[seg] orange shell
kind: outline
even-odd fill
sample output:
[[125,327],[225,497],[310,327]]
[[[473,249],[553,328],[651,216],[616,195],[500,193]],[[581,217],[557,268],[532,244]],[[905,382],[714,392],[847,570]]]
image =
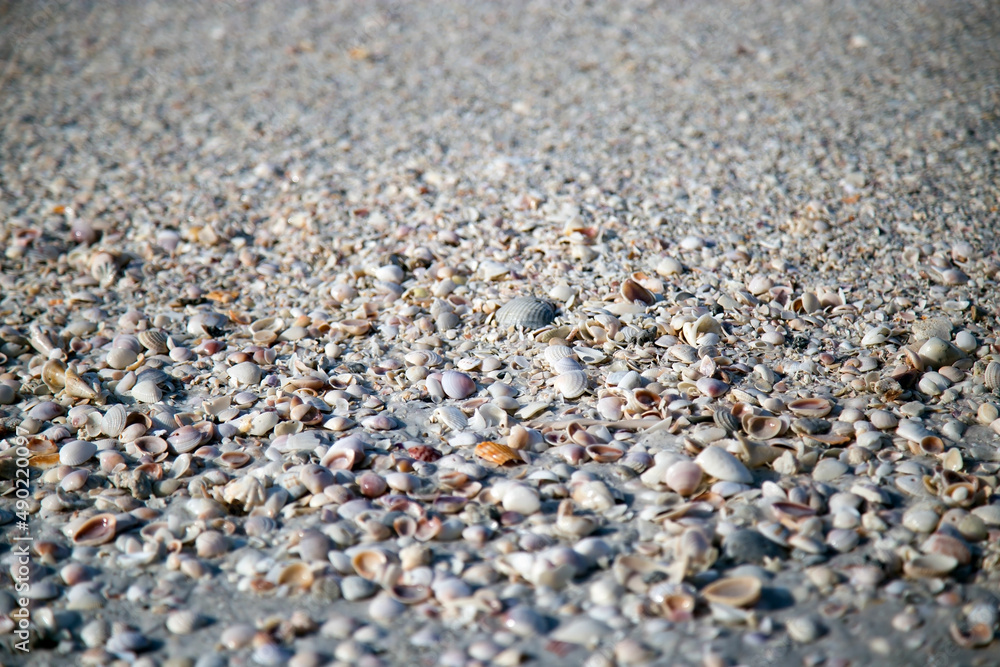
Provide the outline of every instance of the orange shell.
[[474,451],[476,455],[486,460],[499,465],[503,465],[509,462],[521,462],[522,460],[514,450],[506,445],[490,441],[484,441],[476,446]]

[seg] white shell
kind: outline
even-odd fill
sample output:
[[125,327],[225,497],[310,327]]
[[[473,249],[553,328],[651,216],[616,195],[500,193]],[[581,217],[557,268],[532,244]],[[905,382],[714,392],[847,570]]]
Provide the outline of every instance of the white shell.
[[106,361],[111,368],[118,370],[122,370],[130,366],[136,362],[138,358],[137,353],[130,348],[120,347],[113,347],[108,352],[106,356]]
[[199,534],[195,540],[195,548],[199,557],[208,558],[213,558],[226,553],[229,546],[228,540],[225,535],[217,531],[209,530]]
[[544,352],[544,356],[546,361],[549,365],[553,365],[561,359],[574,356],[574,352],[571,347],[563,345],[549,345]]
[[570,399],[577,398],[586,392],[588,387],[588,379],[586,373],[579,370],[558,375],[553,381],[556,388],[565,398]]
[[97,450],[97,446],[91,442],[79,440],[73,440],[65,445],[60,449],[59,458],[61,464],[71,466],[75,466],[83,464],[96,454]]
[[575,359],[571,357],[564,357],[552,363],[552,368],[555,373],[560,374],[569,373],[575,371],[579,371],[583,369],[582,365]]
[[435,367],[440,365],[444,362],[444,358],[439,354],[431,350],[417,350],[407,353],[404,357],[404,361],[411,366],[428,367]]
[[241,385],[255,385],[259,383],[261,379],[262,373],[258,365],[253,362],[247,361],[233,365],[228,371],[229,377],[237,383]]
[[120,435],[125,426],[126,420],[126,412],[123,405],[117,404],[111,407],[102,417],[101,428],[102,432],[109,437],[115,438]]
[[984,383],[987,389],[994,391],[1000,388],[1000,362],[995,361],[991,361],[987,366],[984,373]]
[[263,412],[255,416],[251,421],[249,433],[254,436],[261,436],[265,435],[269,432],[277,425],[280,420],[279,413],[272,411]]
[[171,633],[180,635],[189,634],[199,627],[202,621],[201,617],[195,612],[191,610],[182,610],[171,612],[166,619],[165,626]]
[[146,330],[138,333],[137,337],[140,343],[147,349],[156,354],[164,354],[168,352],[167,340],[167,336],[162,330]]
[[456,399],[463,399],[475,393],[476,389],[475,383],[470,376],[462,372],[449,370],[444,372],[441,379],[441,385],[446,395],[451,398]]
[[468,420],[464,413],[459,408],[452,406],[440,406],[434,413],[435,419],[446,426],[453,431],[461,431],[468,427]]
[[711,444],[703,450],[694,461],[701,466],[705,473],[720,480],[748,484],[753,484],[753,476],[743,463],[727,451]]
[[131,395],[138,401],[144,403],[156,403],[161,399],[162,393],[160,389],[154,381],[150,380],[143,380],[135,384],[130,391]]
[[70,492],[79,490],[85,486],[89,478],[89,472],[85,469],[73,471],[66,475],[60,482],[59,486],[64,490]]

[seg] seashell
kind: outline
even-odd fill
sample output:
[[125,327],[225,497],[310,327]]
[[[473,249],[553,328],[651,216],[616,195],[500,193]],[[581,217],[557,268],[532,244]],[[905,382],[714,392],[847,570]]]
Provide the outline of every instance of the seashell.
[[422,603],[430,598],[432,592],[430,586],[420,584],[414,585],[395,584],[387,589],[390,596],[395,600],[405,605],[410,605]]
[[777,437],[781,434],[784,428],[784,424],[781,419],[773,417],[751,416],[745,422],[744,427],[748,435],[754,438],[766,440]]
[[268,534],[277,528],[277,524],[272,518],[262,515],[255,515],[248,518],[244,523],[244,532],[250,537],[260,537]]
[[66,491],[71,492],[79,490],[85,486],[89,478],[89,471],[82,469],[70,472],[59,482],[59,487]]
[[597,409],[602,418],[611,421],[616,421],[621,419],[624,413],[623,408],[625,404],[624,400],[617,396],[606,396],[598,400],[597,405]]
[[235,469],[241,468],[251,461],[251,456],[245,452],[233,451],[221,453],[217,460],[223,465],[228,468]]
[[678,461],[668,467],[664,476],[664,481],[668,487],[683,496],[689,496],[695,492],[701,483],[703,473],[702,467],[691,461]]
[[912,560],[906,562],[903,567],[904,573],[908,576],[916,578],[933,578],[942,576],[954,570],[958,565],[958,560],[951,556],[940,554],[931,554],[914,557]]
[[642,285],[632,278],[628,278],[621,284],[620,292],[623,298],[630,303],[638,301],[648,306],[652,306],[655,302],[655,295]]
[[741,421],[730,409],[720,409],[713,412],[713,420],[719,427],[723,428],[732,433],[740,432],[742,426]]
[[574,357],[574,349],[566,345],[556,344],[550,344],[545,350],[543,354],[547,363],[551,366],[558,362],[561,359]]
[[622,457],[624,453],[620,448],[609,445],[594,444],[586,447],[585,449],[589,457],[594,461],[600,463],[607,463],[617,461]]
[[365,336],[371,329],[371,322],[364,319],[346,319],[336,323],[336,326],[342,331],[350,335],[357,336]]
[[258,414],[251,419],[249,434],[255,436],[263,436],[270,432],[277,425],[280,420],[280,415],[274,411],[266,411]]
[[554,373],[559,374],[563,374],[575,371],[583,370],[583,366],[575,359],[571,357],[566,357],[556,361],[556,362],[551,365]]
[[300,561],[296,561],[282,567],[277,576],[276,583],[280,586],[288,586],[294,589],[308,590],[312,585],[314,581],[314,575],[312,570],[308,564]]
[[730,389],[728,384],[710,377],[702,377],[696,381],[695,386],[700,393],[711,398],[716,398],[725,394]]
[[201,532],[195,539],[195,549],[198,556],[204,558],[212,558],[220,556],[224,554],[228,551],[229,545],[228,538],[220,532],[212,530]]
[[532,297],[520,297],[507,302],[496,311],[494,320],[498,326],[503,328],[520,327],[529,330],[539,329],[549,325],[555,318],[556,308],[552,303]]
[[50,359],[43,364],[42,369],[41,377],[44,383],[48,386],[50,390],[55,391],[65,386],[65,379],[66,367],[64,363],[57,359]]
[[754,606],[760,598],[762,589],[761,581],[757,578],[750,576],[720,578],[706,586],[701,592],[702,596],[711,602],[739,608]]
[[388,555],[384,551],[377,549],[370,548],[358,551],[351,557],[351,565],[358,576],[370,581],[379,581],[383,576],[390,563]]
[[517,451],[512,449],[506,445],[490,441],[484,441],[475,446],[474,452],[477,456],[483,459],[501,466],[511,462],[519,463],[523,462]]
[[140,402],[149,404],[158,402],[162,397],[162,392],[157,384],[151,380],[144,380],[135,383],[130,391],[133,398]]
[[986,388],[992,391],[997,391],[1000,387],[1000,362],[994,361],[990,361],[984,372],[983,378]]
[[953,622],[949,628],[949,633],[954,641],[961,647],[966,648],[981,648],[987,646],[993,641],[994,635],[994,628],[993,624],[983,623],[974,623],[966,630]]
[[936,533],[929,536],[920,546],[920,551],[926,554],[935,554],[949,556],[955,558],[959,565],[966,565],[970,563],[971,559],[971,554],[968,546],[961,540],[953,536],[941,533]]
[[464,399],[476,392],[476,385],[473,379],[468,375],[462,372],[449,370],[443,373],[440,381],[442,389],[447,396],[454,399]]
[[189,634],[200,627],[204,620],[197,612],[190,610],[181,610],[172,612],[168,615],[165,624],[166,629],[173,634],[182,635]]
[[696,457],[695,461],[705,473],[720,480],[748,484],[753,484],[753,476],[743,463],[729,452],[714,445],[709,445]]
[[366,497],[377,497],[386,493],[388,486],[385,479],[381,476],[373,472],[366,472],[357,478],[356,482],[362,495]]
[[167,451],[168,445],[167,441],[162,438],[155,436],[142,436],[132,441],[132,445],[142,454],[149,455],[154,457]]
[[166,333],[158,329],[152,330],[145,330],[138,333],[136,337],[140,343],[148,350],[155,354],[166,354],[169,350],[167,343],[168,338]]
[[869,416],[869,420],[876,429],[883,430],[894,429],[898,424],[898,419],[890,412],[883,410],[875,410]]
[[135,364],[138,359],[138,355],[136,351],[127,347],[112,347],[108,352],[106,356],[106,362],[109,367],[118,370],[123,370]]
[[61,447],[59,453],[59,461],[61,464],[74,467],[83,464],[97,453],[97,445],[91,442],[79,440],[73,440]]
[[429,368],[439,366],[444,362],[444,358],[436,352],[429,350],[418,350],[406,354],[403,359],[408,365]]
[[393,418],[383,414],[377,414],[362,419],[360,423],[362,427],[370,430],[381,431],[392,430],[398,427],[397,423]]
[[109,408],[107,412],[103,415],[101,425],[101,431],[109,437],[114,438],[118,437],[125,428],[126,420],[126,412],[124,406],[117,404]]
[[233,366],[228,369],[228,376],[237,384],[242,386],[251,385],[256,385],[260,382],[262,375],[261,369],[256,363],[249,361],[244,361]]
[[193,451],[204,443],[204,434],[193,426],[180,426],[167,437],[167,443],[171,451],[176,454],[183,454]]
[[324,489],[334,483],[335,479],[333,473],[327,468],[320,465],[312,464],[307,464],[300,469],[298,476],[299,481],[303,484],[310,493],[317,494],[322,493]]
[[829,414],[832,409],[832,404],[829,400],[821,398],[803,398],[792,401],[787,404],[787,408],[795,414],[801,417],[807,417],[820,418]]
[[82,546],[96,546],[108,543],[115,537],[117,523],[115,515],[108,513],[96,515],[86,520],[73,531],[72,539],[75,544]]
[[556,376],[553,383],[557,390],[567,399],[573,399],[579,397],[587,391],[588,387],[588,379],[585,371],[574,371]]

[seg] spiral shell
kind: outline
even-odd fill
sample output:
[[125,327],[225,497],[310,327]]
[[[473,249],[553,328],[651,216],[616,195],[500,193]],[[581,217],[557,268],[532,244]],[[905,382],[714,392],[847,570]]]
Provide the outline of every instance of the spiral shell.
[[530,330],[542,328],[551,324],[555,317],[555,307],[552,303],[532,297],[519,297],[508,302],[496,311],[495,322],[501,328],[519,327]]

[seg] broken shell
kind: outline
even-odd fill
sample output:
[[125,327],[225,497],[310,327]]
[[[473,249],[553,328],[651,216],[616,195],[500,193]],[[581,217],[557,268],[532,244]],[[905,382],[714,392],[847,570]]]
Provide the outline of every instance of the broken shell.
[[975,623],[965,631],[956,623],[952,623],[949,629],[950,634],[954,641],[960,646],[964,648],[980,648],[986,646],[992,642],[994,635],[994,628],[990,625],[986,623]]
[[495,321],[498,326],[503,328],[520,327],[530,330],[542,328],[551,324],[555,317],[555,307],[552,303],[532,297],[519,297],[508,302],[496,311]]
[[104,513],[91,517],[78,526],[72,535],[72,539],[75,544],[82,546],[96,546],[108,543],[115,537],[117,522],[114,514]]
[[787,404],[788,409],[797,415],[803,417],[811,417],[818,418],[826,416],[832,409],[832,403],[826,399],[820,398],[803,398],[792,401]]
[[720,579],[711,583],[700,592],[708,601],[735,607],[748,607],[754,605],[760,598],[762,587],[761,581],[754,576],[740,576]]

